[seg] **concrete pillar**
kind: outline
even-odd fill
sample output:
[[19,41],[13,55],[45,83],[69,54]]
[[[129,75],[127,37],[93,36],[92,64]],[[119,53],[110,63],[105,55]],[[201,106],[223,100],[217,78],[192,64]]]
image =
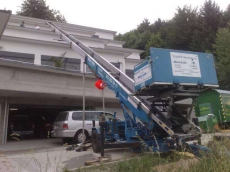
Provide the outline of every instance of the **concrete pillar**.
[[34,64],[39,65],[41,65],[41,55],[39,54],[35,54]]
[[[80,70],[83,74],[84,70],[83,72],[84,59],[82,57],[80,66]],[[86,68],[88,67],[84,67]],[[86,70],[87,69],[85,69],[85,70]]]
[[5,144],[7,140],[7,134],[8,122],[9,108],[7,100],[3,100],[5,101],[0,101],[0,144]]
[[126,67],[126,61],[124,61],[126,60],[122,61],[122,72],[125,73]]
[[3,137],[3,127],[4,129],[3,125],[3,121],[4,115],[2,114],[4,114],[2,110],[3,108],[2,107],[3,103],[0,102],[0,144],[3,144],[3,139],[2,141]]

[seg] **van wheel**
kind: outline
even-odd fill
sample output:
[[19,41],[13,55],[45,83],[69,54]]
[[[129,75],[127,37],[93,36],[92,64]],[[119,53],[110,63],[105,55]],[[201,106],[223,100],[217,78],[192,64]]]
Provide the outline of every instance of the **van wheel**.
[[100,146],[98,133],[95,131],[93,131],[91,139],[92,139],[92,148],[94,152],[95,153],[99,153],[100,151]]
[[83,136],[83,130],[78,130],[80,131],[77,131],[74,137],[74,141],[77,143],[82,143],[84,139],[86,142],[89,138],[89,135],[87,131],[85,129],[84,134]]

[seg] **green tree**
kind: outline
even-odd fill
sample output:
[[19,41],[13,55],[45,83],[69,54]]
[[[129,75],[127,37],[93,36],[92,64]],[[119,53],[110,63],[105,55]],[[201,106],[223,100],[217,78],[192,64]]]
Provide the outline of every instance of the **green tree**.
[[140,34],[141,33],[148,31],[150,28],[150,23],[148,19],[144,19],[140,25],[138,25],[137,30]]
[[216,34],[218,30],[219,26],[220,28],[222,24],[222,17],[223,13],[220,9],[220,7],[216,3],[211,0],[209,0],[205,2],[200,11],[200,13],[198,19],[198,23],[197,28],[194,32],[194,33],[191,44],[190,45],[191,50],[199,51],[204,52],[206,51],[213,52],[212,45],[213,44],[215,43]]
[[[190,6],[185,6],[182,8],[178,7],[176,12],[174,16],[171,20],[166,21],[159,19],[152,24],[150,24],[149,20],[145,19],[139,24],[137,28],[131,31],[124,34],[120,34],[115,38],[118,40],[124,41],[127,43],[123,47],[131,48],[135,48],[145,50],[145,53],[140,57],[145,57],[148,53],[149,46],[154,46],[182,50],[194,51],[203,52],[209,52],[213,53],[213,48],[212,46],[215,42],[216,34],[219,28],[223,28],[227,26],[227,23],[230,19],[230,4],[228,7],[223,13],[217,3],[211,0],[207,0],[199,11],[197,8],[193,8]],[[161,41],[158,43],[155,41]]]
[[148,56],[150,55],[149,52],[150,47],[162,48],[166,48],[167,47],[165,42],[161,37],[160,33],[156,33],[158,34],[152,34],[150,38],[150,39],[146,45],[145,49],[146,51],[145,50],[145,55]]
[[213,44],[213,47],[215,51],[216,56],[215,57],[217,70],[219,83],[220,87],[224,89],[230,89],[230,49],[230,21],[227,28],[220,28],[218,31],[214,46]]
[[124,46],[126,48],[135,48],[137,47],[138,35],[136,30],[132,30],[132,31],[126,33],[122,35],[123,34],[119,34],[119,35],[115,37],[115,40],[124,41],[126,42]]
[[45,0],[24,0],[21,6],[21,9],[15,13],[17,13],[17,15],[32,17],[42,19],[52,20],[53,21],[66,22],[65,18],[58,10],[50,9],[48,5],[47,5]]
[[168,39],[170,48],[181,50],[190,50],[190,46],[189,45],[193,36],[194,32],[195,29],[196,31],[197,25],[197,21],[198,15],[197,8],[194,8],[194,9],[190,6],[185,6],[182,8],[178,7],[177,12],[171,21],[169,30],[169,34]]
[[164,27],[166,22],[161,20],[159,17],[158,20],[154,22],[154,23],[149,26],[151,33],[157,34],[155,33],[157,33]]
[[227,24],[230,20],[230,3],[225,11],[224,10],[223,17],[223,27],[227,27]]

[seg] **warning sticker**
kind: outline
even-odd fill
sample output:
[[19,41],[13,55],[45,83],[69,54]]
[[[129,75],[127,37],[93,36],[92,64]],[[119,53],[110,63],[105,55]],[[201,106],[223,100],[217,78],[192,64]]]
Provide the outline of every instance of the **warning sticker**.
[[194,54],[188,54],[182,53],[170,52],[172,67],[172,71],[174,76],[180,76],[197,77],[201,77],[200,68],[199,62],[198,55]]

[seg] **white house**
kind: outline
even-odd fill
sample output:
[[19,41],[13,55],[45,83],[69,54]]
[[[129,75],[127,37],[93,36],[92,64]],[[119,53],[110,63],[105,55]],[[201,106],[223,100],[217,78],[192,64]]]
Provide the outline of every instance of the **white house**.
[[[24,115],[30,120],[36,121],[38,115],[45,118],[47,123],[52,123],[58,112],[65,110],[82,109],[82,103],[83,89],[82,84],[83,60],[78,53],[69,48],[68,44],[59,38],[46,23],[46,20],[12,15],[0,41],[0,134],[0,143],[6,143],[7,139],[8,130],[15,115],[16,116]],[[101,55],[132,78],[134,66],[140,62],[140,56],[141,50],[123,48],[124,42],[114,40],[115,31],[101,29],[76,25],[63,23],[53,22]],[[102,110],[102,93],[95,88],[94,84],[96,80],[94,76],[87,70],[85,90],[86,88],[86,109],[97,110]],[[117,111],[119,116],[123,115],[118,101],[112,91],[105,89],[105,99],[106,111]],[[65,54],[62,68],[56,68],[52,59],[58,59]],[[39,25],[40,29],[35,29],[35,25]],[[24,27],[19,26],[24,21]]]

